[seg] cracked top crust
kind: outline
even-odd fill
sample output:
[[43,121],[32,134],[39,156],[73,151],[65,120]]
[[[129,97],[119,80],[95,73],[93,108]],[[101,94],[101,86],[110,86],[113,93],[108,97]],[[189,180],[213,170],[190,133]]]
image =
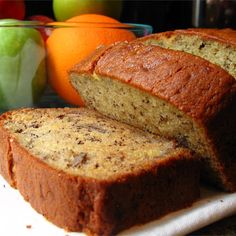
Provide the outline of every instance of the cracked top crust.
[[198,36],[208,40],[217,41],[220,43],[227,44],[225,45],[230,45],[236,48],[236,30],[230,29],[229,28],[223,29],[203,28],[190,28],[188,29],[180,29],[172,31],[168,31],[149,35],[142,38],[138,39],[138,41],[144,41],[149,39],[156,38],[164,37],[169,38],[175,35],[183,35],[183,34],[191,36],[192,35]]
[[140,43],[123,43],[107,48],[101,48],[84,61],[73,68],[70,73],[84,74],[91,73],[109,77],[131,85],[140,89],[146,91],[171,103],[185,113],[201,122],[207,122],[235,98],[236,90],[236,84],[234,78],[218,66],[211,63],[199,57],[188,54],[183,52],[166,49],[156,46],[149,45],[147,46]]

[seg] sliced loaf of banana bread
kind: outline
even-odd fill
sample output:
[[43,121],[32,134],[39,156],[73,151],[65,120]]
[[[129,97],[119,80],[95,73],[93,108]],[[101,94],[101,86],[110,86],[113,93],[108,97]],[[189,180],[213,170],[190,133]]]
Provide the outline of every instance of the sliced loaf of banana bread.
[[199,57],[184,52],[166,49],[151,45],[147,46],[141,43],[122,43],[98,51],[72,69],[70,75],[72,84],[81,95],[86,105],[108,116],[154,133],[176,138],[180,143],[198,153],[202,158],[204,179],[215,184],[228,191],[236,191],[236,97],[236,80],[224,70],[217,66]]
[[83,231],[93,235],[113,235],[117,232],[128,227],[155,219],[168,213],[190,205],[199,197],[199,175],[198,164],[189,151],[176,146],[175,142],[137,129],[133,127],[115,121],[87,109],[66,109],[26,109],[9,112],[2,115],[0,119],[0,172],[13,187],[17,188],[26,200],[40,213],[57,225],[71,231]]
[[142,41],[146,45],[157,45],[166,48],[183,51],[199,56],[211,62],[220,66],[231,74],[236,80],[236,30],[230,29],[215,29],[193,28],[195,29],[178,30],[160,33],[155,34],[151,35],[138,39],[138,41]]

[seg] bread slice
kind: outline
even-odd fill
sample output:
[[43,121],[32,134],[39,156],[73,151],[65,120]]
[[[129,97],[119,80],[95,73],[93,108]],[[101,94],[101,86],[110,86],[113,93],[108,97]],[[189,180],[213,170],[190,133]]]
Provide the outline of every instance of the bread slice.
[[219,67],[203,59],[184,52],[170,50],[151,45],[147,46],[140,43],[124,43],[101,49],[73,68],[70,73],[71,83],[80,94],[87,106],[115,119],[149,131],[153,133],[175,138],[183,145],[193,150],[202,157],[204,179],[228,191],[236,191],[236,134],[236,83],[233,77]]
[[198,164],[188,150],[176,146],[175,142],[158,136],[150,134],[127,125],[119,123],[87,109],[66,108],[64,109],[26,109],[9,112],[1,116],[0,121],[0,172],[13,187],[17,188],[26,200],[40,213],[57,225],[71,231],[83,231],[93,235],[113,235],[117,232],[128,227],[155,219],[168,213],[191,205],[199,196],[199,178]]
[[139,39],[138,41],[142,41],[146,45],[157,45],[165,48],[183,51],[199,56],[211,62],[220,66],[224,69],[236,79],[236,30],[230,29],[212,29],[197,28],[193,29],[178,30],[160,33],[155,34],[144,37]]

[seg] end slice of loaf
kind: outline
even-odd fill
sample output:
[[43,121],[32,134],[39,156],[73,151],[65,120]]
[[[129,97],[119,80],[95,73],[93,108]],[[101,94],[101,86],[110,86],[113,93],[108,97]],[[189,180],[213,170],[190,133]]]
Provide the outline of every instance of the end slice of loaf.
[[72,85],[77,89],[87,106],[115,119],[158,134],[177,139],[181,144],[193,150],[202,157],[203,175],[204,179],[228,191],[236,191],[236,105],[236,83],[233,77],[219,67],[199,57],[179,51],[170,50],[151,45],[147,46],[140,43],[123,43],[103,50],[96,53],[73,68],[70,73]]
[[218,65],[224,69],[236,79],[236,31],[231,29],[211,29],[198,28],[194,29],[178,30],[160,33],[155,34],[144,37],[137,41],[142,41],[146,45],[157,45],[165,48],[183,51],[199,56],[213,63]]
[[1,116],[0,121],[0,172],[13,187],[17,188],[26,200],[40,213],[57,225],[71,231],[83,231],[93,235],[113,235],[117,232],[128,227],[155,219],[168,213],[190,205],[199,197],[199,176],[198,165],[188,150],[177,147],[175,142],[137,129],[124,124],[119,123],[87,109],[74,109],[26,109],[9,112]]

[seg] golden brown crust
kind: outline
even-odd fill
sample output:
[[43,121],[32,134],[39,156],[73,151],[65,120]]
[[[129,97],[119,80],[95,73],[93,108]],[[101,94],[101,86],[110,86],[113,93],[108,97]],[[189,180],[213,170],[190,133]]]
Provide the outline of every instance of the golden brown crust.
[[12,187],[15,187],[14,174],[13,176],[12,169],[12,157],[10,141],[11,141],[8,137],[8,136],[7,132],[2,128],[4,127],[0,127],[0,147],[1,145],[0,151],[0,155],[1,159],[0,164],[0,172],[2,175],[8,182]]
[[[149,221],[175,210],[191,205],[199,196],[199,182],[198,163],[192,159],[191,153],[186,150],[179,151],[174,157],[164,158],[152,165],[141,171],[124,175],[117,179],[99,180],[77,176],[73,176],[49,166],[31,154],[19,144],[15,138],[8,131],[3,128],[3,123],[4,119],[8,119],[11,113],[11,111],[0,118],[0,134],[3,139],[0,144],[0,167],[10,159],[4,150],[11,149],[11,153],[12,163],[10,172],[15,172],[12,176],[16,187],[27,201],[29,201],[33,208],[57,225],[70,231],[84,231],[92,235],[112,235],[117,232],[133,225]],[[11,180],[6,173],[5,168],[1,168],[0,172],[10,183]]]
[[236,47],[236,30],[230,29],[219,29],[195,28],[192,28],[188,29],[182,29],[171,31],[164,32],[147,36],[137,40],[140,41],[144,41],[148,39],[153,39],[157,38],[166,37],[168,38],[179,34],[194,35],[198,36],[207,40],[210,40],[217,41],[224,44],[231,45],[234,47]]
[[80,62],[80,63],[75,65],[69,72],[76,71],[78,70],[82,72],[88,72],[88,71],[92,72],[94,68],[95,67],[97,62],[102,56],[111,46],[100,46],[87,57]]
[[[217,114],[219,110],[223,109],[231,99],[231,95],[236,93],[236,84],[234,78],[218,66],[214,65],[203,59],[183,52],[170,50],[155,46],[147,46],[137,43],[121,44],[109,49],[107,52],[103,52],[103,56],[97,61],[93,72],[100,75],[111,77],[146,91],[169,102],[185,113],[202,123],[206,123]],[[82,73],[93,73],[79,67],[75,67],[71,72]]]
[[228,29],[215,29],[197,28],[189,28],[191,29],[183,30],[177,30],[174,32],[178,33],[198,35],[198,36],[211,40],[215,40],[228,45],[230,44],[236,47],[236,31],[232,29],[226,28]]

